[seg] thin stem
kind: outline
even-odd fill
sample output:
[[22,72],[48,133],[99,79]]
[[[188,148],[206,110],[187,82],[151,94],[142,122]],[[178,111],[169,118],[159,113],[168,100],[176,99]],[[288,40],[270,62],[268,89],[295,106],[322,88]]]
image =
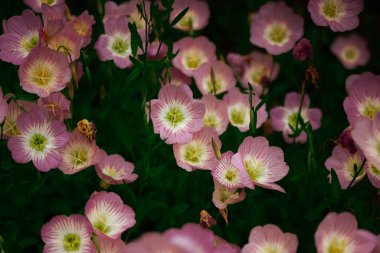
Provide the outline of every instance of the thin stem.
[[358,177],[363,169],[366,162],[366,159],[364,159],[359,169],[360,170],[355,171],[355,174],[353,178],[347,188],[347,190],[351,188],[350,187],[354,184],[355,181]]

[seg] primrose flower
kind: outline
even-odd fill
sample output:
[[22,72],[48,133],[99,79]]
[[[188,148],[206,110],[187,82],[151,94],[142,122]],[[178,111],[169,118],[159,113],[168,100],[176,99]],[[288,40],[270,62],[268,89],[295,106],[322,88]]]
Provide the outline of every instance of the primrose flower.
[[103,253],[126,253],[126,245],[124,241],[120,239],[112,239],[105,237],[99,237],[97,238],[99,247],[99,251]]
[[[245,138],[243,142],[239,147],[237,154],[235,156],[239,155],[243,161],[246,170],[250,178],[256,186],[257,185],[269,189],[277,190],[281,192],[285,192],[285,190],[275,183],[284,177],[288,174],[289,168],[284,159],[284,153],[281,148],[270,146],[266,138],[264,137],[252,137],[250,136]],[[231,158],[234,159],[235,157]]]
[[218,163],[218,162],[215,156],[214,151],[212,144],[212,138],[220,149],[222,144],[215,129],[211,128],[203,128],[198,132],[194,133],[191,141],[181,144],[176,142],[173,146],[173,150],[175,158],[177,162],[178,166],[188,171],[192,171],[196,169],[212,170]]
[[298,245],[298,240],[296,235],[291,233],[285,233],[277,226],[272,224],[268,224],[263,226],[257,226],[252,229],[249,236],[249,242],[242,248],[242,253],[256,253],[273,252],[296,253]]
[[33,161],[34,166],[39,170],[45,172],[57,167],[60,164],[61,160],[60,148],[66,145],[70,137],[63,123],[55,120],[49,120],[47,113],[35,107],[28,112],[21,113],[17,120],[17,127],[20,135],[10,137],[8,141],[8,148],[12,153],[12,158],[18,163],[24,164]]
[[131,162],[125,161],[123,157],[117,154],[114,155],[106,156],[99,160],[98,164],[95,168],[98,176],[109,184],[119,184],[130,183],[134,181],[138,178],[138,175],[133,173],[134,166]]
[[215,206],[216,207],[221,210],[226,208],[229,205],[234,204],[240,202],[244,200],[246,196],[244,190],[240,191],[240,192],[236,189],[232,189],[224,186],[218,182],[214,181],[214,191],[212,197],[212,201]]
[[52,93],[48,96],[43,98],[39,98],[37,101],[38,106],[39,106],[46,109],[49,113],[50,117],[59,121],[64,121],[65,119],[69,119],[71,118],[70,105],[70,101],[61,93]]
[[228,126],[229,122],[227,111],[227,106],[225,102],[217,99],[214,95],[206,94],[201,98],[201,102],[204,104],[206,109],[205,114],[203,119],[203,123],[205,127],[211,127],[215,129],[218,134],[219,135],[223,134],[226,130]]
[[[346,80],[350,83],[347,88],[348,94],[343,103],[343,107],[347,115],[348,120],[352,126],[361,119],[368,119],[373,120],[378,112],[380,111],[380,77],[368,72],[358,76],[350,77]],[[351,81],[347,80],[351,78]]]
[[6,99],[3,95],[3,92],[0,86],[0,125],[3,122],[8,112],[8,104]]
[[203,127],[203,119],[205,112],[205,107],[202,102],[193,100],[193,96],[192,92],[188,86],[184,85],[178,87],[171,85],[164,85],[161,89],[158,95],[158,99],[153,99],[151,102],[151,116],[155,133],[160,134],[160,138],[168,144],[189,142],[192,138],[193,134],[198,131]]
[[104,6],[105,12],[103,19],[103,23],[105,23],[110,19],[116,19],[127,15],[128,13],[128,6],[127,2],[118,5],[113,1],[106,1]]
[[81,215],[73,214],[75,215],[67,216],[61,215],[53,217],[51,220],[42,227],[41,234],[42,239],[45,244],[43,252],[45,253],[68,252],[92,253],[96,252],[95,247],[91,239],[92,233],[92,229],[91,225],[85,217]]
[[80,56],[80,52],[82,39],[81,38],[77,33],[72,26],[68,25],[66,25],[63,29],[62,31],[55,35],[49,40],[48,47],[54,50],[62,53],[66,55],[67,56],[69,61],[76,61]]
[[125,230],[134,226],[136,222],[135,219],[135,214],[132,208],[124,204],[120,196],[112,192],[94,192],[90,198],[87,202],[85,206],[85,214],[88,219],[91,223],[94,230],[96,234],[114,239],[118,239]]
[[[168,69],[170,70],[169,71],[168,75],[170,75],[170,79],[169,76],[166,78],[166,82],[165,85],[171,84],[172,85],[176,86],[185,85],[189,85],[192,83],[192,79],[188,76],[184,75],[181,71],[173,67],[172,67]],[[165,71],[164,69],[163,75],[165,75]]]
[[257,51],[253,51],[248,55],[244,56],[237,54],[233,53],[227,54],[227,59],[241,83],[244,88],[248,88],[248,82],[253,86],[254,90],[257,94],[261,94],[265,86],[268,81],[272,81],[276,79],[279,73],[280,68],[279,64],[275,63],[272,56],[268,54]]
[[85,135],[82,134],[76,129],[72,132],[69,143],[61,149],[62,161],[58,168],[65,174],[73,174],[85,169],[93,165],[97,164],[99,158],[98,155],[99,149],[95,143],[88,140]]
[[2,61],[9,62],[16,65],[19,65],[24,62],[34,47],[38,46],[39,40],[39,32],[42,28],[42,23],[40,17],[36,16],[31,10],[26,10],[19,16],[15,16],[10,18],[5,24],[6,32],[0,36],[0,58]]
[[77,17],[73,17],[70,22],[77,34],[80,36],[81,40],[81,47],[83,48],[89,45],[91,41],[92,30],[92,26],[96,23],[94,17],[95,16],[89,15],[89,14],[87,10]]
[[[214,94],[212,95],[220,94],[226,91],[235,86],[236,82],[231,68],[226,64],[220,61],[215,62],[208,62],[203,64],[194,72],[194,76],[195,82],[198,88],[203,95],[208,94]],[[214,84],[211,75],[211,69],[213,69],[215,82]]]
[[215,253],[241,253],[241,249],[236,245],[230,243],[226,241],[220,237],[218,236],[214,236],[216,237],[214,241],[214,243]]
[[105,34],[100,35],[94,46],[101,61],[113,60],[117,67],[123,69],[128,67],[132,65],[129,57],[132,53],[131,44],[131,35],[128,26],[128,21],[127,17],[119,17],[121,18],[107,20],[104,25],[105,29]]
[[44,4],[47,5],[52,6],[62,4],[66,3],[65,2],[65,0],[23,0],[25,4],[33,9],[36,13],[40,13],[42,11],[42,7]]
[[193,76],[196,70],[203,64],[207,62],[213,62],[217,60],[216,55],[216,50],[215,45],[204,36],[201,36],[196,38],[186,37],[174,43],[173,48],[174,53],[179,50],[178,54],[173,60],[173,66],[182,71],[185,75],[189,76]]
[[147,54],[148,59],[160,59],[164,58],[167,54],[168,48],[166,44],[162,43],[160,47],[160,42],[157,40],[148,43]]
[[352,34],[347,37],[342,36],[338,36],[335,40],[331,46],[331,50],[338,58],[345,68],[352,69],[358,66],[365,66],[368,62],[370,58],[370,53],[368,49],[366,40],[360,36],[356,34]]
[[180,253],[189,253],[180,248],[169,241],[161,234],[153,232],[144,233],[141,237],[134,241],[127,244],[126,251],[122,253],[147,253],[157,252]]
[[43,33],[42,39],[47,43],[49,43],[50,38],[54,36],[60,32],[64,28],[67,21],[65,13],[66,9],[66,4],[62,3],[64,4],[59,4],[51,6],[44,4],[43,4],[41,8],[43,23],[43,30],[42,35]]
[[208,23],[208,21],[210,14],[209,8],[207,3],[203,1],[194,0],[194,1],[179,0],[175,0],[172,6],[173,10],[170,14],[170,20],[173,21],[176,16],[182,11],[187,8],[189,8],[186,14],[181,19],[178,23],[174,25],[174,28],[184,31],[189,31],[200,30],[204,28]]
[[[238,127],[241,132],[245,132],[249,129],[250,119],[250,108],[249,95],[241,93],[237,88],[233,88],[228,91],[228,93],[224,96],[223,100],[227,105],[228,117],[230,122],[233,126]],[[266,111],[266,106],[265,104],[257,111],[257,122],[256,127],[258,128],[266,121],[268,117],[268,113]],[[261,101],[259,97],[254,94],[252,98],[253,102],[253,106],[256,107]]]
[[358,225],[356,219],[352,214],[347,212],[339,214],[332,212],[327,215],[319,225],[317,230],[315,234],[315,242],[318,253],[340,252],[361,253],[371,253],[372,249],[374,248],[375,244],[372,237],[367,233],[363,233],[363,230],[358,230]]
[[146,26],[146,23],[144,19],[139,12],[137,8],[137,4],[141,5],[145,4],[145,11],[147,16],[149,17],[150,15],[150,5],[152,3],[148,0],[144,1],[144,2],[140,0],[131,0],[127,2],[126,1],[125,6],[127,15],[130,21],[130,22],[135,23],[138,30],[145,30]]
[[259,8],[259,10],[253,17],[250,29],[251,34],[250,41],[252,44],[266,49],[270,54],[277,55],[287,52],[293,48],[297,40],[301,38],[303,34],[304,21],[302,17],[294,12],[290,7],[283,2],[268,2]]
[[41,97],[47,97],[53,92],[58,92],[64,89],[71,78],[71,72],[69,66],[68,61],[66,56],[52,49],[44,47],[36,47],[31,52],[26,61],[20,65],[18,72],[21,86],[25,91],[36,94]]
[[215,181],[224,186],[231,189],[234,189],[247,187],[253,189],[254,187],[252,182],[246,170],[242,159],[239,154],[234,156],[233,152],[229,151],[224,153],[221,158],[217,166],[213,168],[211,173]]
[[[270,112],[271,123],[273,130],[278,131],[282,131],[285,142],[289,143],[293,143],[294,138],[288,136],[293,133],[293,131],[290,127],[296,128],[297,122],[298,120],[298,127],[302,126],[301,125],[298,116],[299,107],[301,102],[301,95],[295,92],[291,92],[286,95],[285,99],[284,106],[278,106],[271,109]],[[308,95],[305,95],[301,109],[300,115],[305,123],[309,121],[313,130],[319,129],[321,124],[322,112],[317,108],[309,108],[310,101]],[[307,139],[307,134],[303,131],[300,135],[295,138],[295,142],[305,143]]]
[[314,23],[318,26],[328,26],[334,32],[341,32],[355,29],[359,25],[359,21],[358,14],[364,9],[364,5],[362,0],[309,0],[308,6],[307,8],[309,12]]

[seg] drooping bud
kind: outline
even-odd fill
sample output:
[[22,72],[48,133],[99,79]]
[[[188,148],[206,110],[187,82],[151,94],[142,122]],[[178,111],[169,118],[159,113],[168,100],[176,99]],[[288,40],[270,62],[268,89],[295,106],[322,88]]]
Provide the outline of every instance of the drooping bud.
[[295,46],[293,50],[293,55],[295,59],[299,61],[303,61],[307,59],[308,57],[311,61],[313,58],[313,49],[311,44],[309,40],[305,38],[302,38]]

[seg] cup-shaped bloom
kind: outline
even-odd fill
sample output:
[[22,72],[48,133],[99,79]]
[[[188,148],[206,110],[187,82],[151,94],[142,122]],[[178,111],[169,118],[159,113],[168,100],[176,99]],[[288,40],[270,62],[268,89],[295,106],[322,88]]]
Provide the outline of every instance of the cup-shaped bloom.
[[161,234],[154,232],[150,232],[143,234],[141,237],[134,241],[127,244],[126,251],[122,253],[147,253],[158,252],[179,253],[190,253],[186,251],[185,251],[181,248],[180,248],[169,241]]
[[250,38],[250,42],[255,45],[266,49],[270,54],[277,55],[284,53],[292,49],[297,41],[302,37],[303,33],[304,20],[301,16],[297,14],[287,5],[283,2],[269,2],[261,6],[259,10],[253,17],[250,29],[251,34]]
[[120,239],[112,239],[105,237],[98,237],[97,240],[99,248],[99,252],[106,253],[126,253],[126,245],[124,241]]
[[[249,95],[241,93],[238,88],[233,88],[228,91],[228,93],[224,96],[223,100],[227,105],[227,109],[229,121],[233,126],[238,127],[241,132],[245,132],[249,129],[250,121],[250,108]],[[267,120],[268,116],[265,103],[257,112],[257,121],[256,128],[258,128]],[[253,94],[252,99],[252,106],[256,107],[261,101],[259,97]]]
[[311,61],[314,57],[313,56],[313,49],[310,40],[306,38],[302,38],[295,46],[293,49],[293,56],[296,60],[301,61],[303,61],[307,59],[311,59]]
[[31,10],[24,10],[21,16],[15,16],[10,18],[5,24],[6,32],[0,36],[0,59],[3,61],[12,63],[16,65],[23,63],[33,48],[36,47],[39,42],[39,32],[42,28],[42,23],[40,17],[36,16]]
[[215,129],[219,135],[223,134],[226,130],[228,126],[229,122],[227,110],[227,106],[225,102],[221,100],[218,100],[216,97],[212,95],[206,94],[201,99],[202,103],[204,104],[206,109],[205,114],[203,119],[203,123],[205,127],[211,127]]
[[380,76],[377,76],[371,73],[365,73],[350,79],[352,80],[348,83],[350,83],[347,88],[348,93],[348,97],[344,101],[343,106],[345,111],[347,115],[348,120],[353,127],[355,127],[355,123],[361,119],[368,119],[373,120],[378,112],[380,111]]
[[182,11],[186,8],[189,8],[186,14],[174,26],[174,28],[184,31],[200,30],[204,28],[208,23],[208,21],[210,14],[209,8],[207,2],[196,0],[192,1],[182,0],[175,0],[172,6],[173,10],[170,14],[170,20],[173,21],[176,16]]
[[242,248],[242,253],[254,253],[277,252],[296,253],[298,245],[298,240],[296,235],[291,233],[285,233],[277,226],[272,224],[268,224],[263,226],[257,226],[252,229],[249,236],[249,242]]
[[158,95],[158,99],[153,99],[151,102],[151,116],[155,133],[160,134],[160,138],[168,144],[189,142],[192,138],[193,134],[198,131],[203,127],[203,119],[205,112],[205,107],[201,101],[194,101],[192,92],[187,85],[182,85],[178,87],[171,85],[164,85],[161,89]]
[[90,198],[87,202],[85,206],[85,214],[92,226],[96,234],[114,239],[118,239],[125,230],[134,226],[136,222],[135,219],[135,214],[132,208],[124,204],[122,199],[116,193],[110,192],[103,192],[94,192]]
[[38,106],[39,106],[46,109],[49,113],[50,117],[59,121],[64,121],[65,119],[69,119],[71,118],[70,105],[70,101],[61,93],[53,93],[48,96],[43,98],[39,98],[37,101]]
[[215,45],[204,36],[201,36],[196,38],[186,37],[174,43],[173,48],[174,52],[179,51],[178,55],[173,59],[173,66],[182,71],[185,75],[189,76],[193,76],[195,72],[203,63],[216,61],[216,49]]
[[[270,112],[271,123],[273,130],[278,131],[282,131],[284,140],[288,143],[293,143],[294,139],[293,137],[289,137],[289,135],[294,133],[290,126],[296,129],[296,126],[300,127],[301,125],[298,113],[301,102],[301,95],[296,92],[291,92],[286,95],[285,99],[284,106],[278,106],[271,109]],[[301,110],[300,116],[305,123],[309,121],[313,130],[320,128],[321,123],[322,113],[320,109],[316,108],[309,108],[310,100],[307,94],[306,96],[305,94]],[[303,131],[300,135],[295,138],[295,142],[301,143],[305,143],[307,139],[307,134]]]
[[18,72],[21,86],[25,91],[36,94],[41,97],[46,97],[53,92],[58,92],[64,89],[71,78],[71,72],[69,66],[67,57],[63,54],[47,47],[36,47],[31,52],[29,56],[24,63],[20,65]]
[[124,16],[116,19],[110,19],[105,22],[104,26],[105,30],[105,34],[100,35],[94,46],[101,61],[113,60],[117,67],[123,69],[128,67],[132,64],[129,57],[132,53],[131,44],[131,35],[128,26],[128,18]]
[[218,164],[218,162],[215,156],[212,144],[212,139],[214,140],[220,150],[222,144],[215,129],[207,127],[202,129],[198,132],[194,133],[191,141],[184,143],[175,143],[173,146],[173,150],[175,158],[177,162],[178,166],[188,171],[192,171],[196,169],[211,170]]
[[89,141],[86,136],[82,134],[75,128],[71,135],[70,140],[61,150],[62,157],[62,161],[58,168],[65,174],[73,174],[83,170],[89,167],[98,163],[99,155],[99,149],[94,141]]
[[375,169],[379,175],[377,176],[380,181],[380,120],[380,113],[377,113],[374,120],[364,119],[356,122],[355,126],[351,133],[353,138],[355,142],[360,148],[363,152],[364,156],[366,157],[368,162],[372,164],[371,168],[368,170]]
[[214,252],[214,246],[215,236],[212,231],[204,228],[197,224],[188,223],[184,225],[181,229],[173,228],[166,231],[163,233],[164,238],[174,245],[181,249],[185,252],[189,252],[205,253]]
[[100,159],[96,167],[96,172],[100,178],[109,184],[121,184],[134,182],[138,177],[138,175],[133,173],[134,166],[131,162],[125,161],[121,155],[116,154],[108,156],[107,155]]
[[315,242],[318,253],[340,252],[361,253],[371,253],[372,249],[374,248],[375,244],[372,237],[368,233],[364,233],[358,229],[358,225],[356,219],[352,214],[347,212],[339,214],[332,212],[327,215],[319,225],[317,230],[315,234]]
[[45,244],[43,252],[46,253],[69,252],[91,253],[95,253],[95,247],[91,239],[92,233],[92,228],[90,223],[84,216],[75,214],[74,215],[68,216],[61,215],[53,217],[50,221],[43,226],[41,230],[41,235],[42,239]]
[[318,26],[329,26],[330,29],[335,32],[341,32],[355,29],[359,25],[359,21],[358,14],[364,9],[364,5],[362,0],[309,0],[308,6],[307,8],[309,12],[314,23]]
[[[330,172],[333,168],[337,175],[340,185],[342,189],[347,189],[347,188],[353,179],[355,175],[355,168],[360,169],[364,161],[364,157],[359,150],[352,154],[349,150],[339,145],[333,148],[332,155],[325,161],[325,166]],[[366,165],[363,165],[364,167],[354,181],[353,185],[360,181],[365,175],[366,169]]]
[[24,164],[32,160],[34,165],[38,170],[45,172],[50,170],[50,169],[58,167],[61,161],[60,149],[68,143],[70,136],[66,129],[65,125],[61,122],[49,119],[47,113],[37,108],[35,108],[27,112],[21,113],[17,120],[17,127],[19,131],[19,135],[11,137],[8,141],[8,148],[12,153],[12,158],[18,163]]
[[[201,65],[194,73],[193,77],[194,75],[195,82],[198,88],[203,95],[208,94],[220,94],[226,91],[235,86],[236,82],[232,70],[228,65],[223,62],[219,61],[209,62]],[[214,81],[212,75],[212,70],[214,75]]]
[[331,50],[336,56],[346,69],[352,69],[358,66],[365,66],[368,62],[370,58],[370,53],[368,49],[366,40],[360,36],[356,34],[352,34],[347,37],[343,36],[338,36],[335,40],[331,46]]
[[289,168],[284,159],[284,153],[281,148],[272,146],[271,147],[265,137],[252,137],[250,136],[245,138],[243,142],[239,147],[238,152],[236,155],[240,155],[243,160],[246,170],[250,178],[254,184],[268,189],[279,190],[277,191],[285,192],[285,190],[275,183],[287,175]]
[[96,23],[95,22],[94,16],[90,15],[86,9],[81,15],[77,17],[73,17],[70,21],[74,29],[81,39],[81,47],[83,48],[89,45],[91,41],[92,30],[92,26]]
[[214,191],[212,195],[212,201],[215,206],[216,207],[221,210],[226,208],[229,205],[234,204],[240,202],[244,200],[246,196],[246,195],[244,191],[245,190],[239,191],[236,189],[232,189],[225,186],[221,184],[214,180]]
[[51,6],[52,6],[65,3],[65,0],[23,0],[25,4],[33,9],[36,13],[40,13],[42,10],[42,6],[45,4]]
[[110,19],[116,19],[120,17],[126,16],[128,13],[128,3],[126,2],[119,5],[113,1],[106,1],[104,7],[105,11],[103,19],[103,23],[105,23]]
[[62,53],[66,55],[67,56],[69,61],[76,61],[80,56],[80,51],[81,47],[82,39],[71,25],[66,25],[63,29],[62,31],[55,35],[49,40],[48,47],[54,50]]
[[3,122],[8,112],[8,104],[6,99],[3,95],[3,92],[0,86],[0,125]]
[[234,152],[229,151],[224,153],[221,158],[218,164],[213,169],[211,173],[215,181],[224,186],[231,189],[234,189],[247,187],[253,189],[253,184],[246,170],[242,159],[240,155],[238,154],[234,156]]
[[[171,67],[168,72],[170,72],[167,74],[166,83],[163,85],[171,84],[175,86],[185,85],[189,85],[192,83],[192,79],[188,76],[184,75],[181,71],[173,67]],[[165,75],[165,70],[164,70],[162,75]]]

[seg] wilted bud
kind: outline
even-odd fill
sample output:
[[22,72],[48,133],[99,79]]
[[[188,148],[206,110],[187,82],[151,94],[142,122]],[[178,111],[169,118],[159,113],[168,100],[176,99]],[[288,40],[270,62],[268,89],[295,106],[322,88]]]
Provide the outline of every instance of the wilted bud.
[[354,141],[351,136],[351,132],[352,128],[351,127],[347,127],[340,135],[338,139],[339,145],[340,143],[342,147],[348,149],[352,155],[353,154],[356,153],[357,149],[355,145]]
[[311,44],[309,40],[305,38],[302,38],[295,46],[293,50],[293,55],[295,59],[299,61],[303,61],[307,59],[308,58],[312,60],[313,58],[313,49]]
[[223,209],[219,209],[220,212],[227,225],[228,225],[228,209],[227,207]]
[[207,212],[207,211],[203,210],[200,213],[200,225],[205,228],[209,228],[217,224],[216,220]]

